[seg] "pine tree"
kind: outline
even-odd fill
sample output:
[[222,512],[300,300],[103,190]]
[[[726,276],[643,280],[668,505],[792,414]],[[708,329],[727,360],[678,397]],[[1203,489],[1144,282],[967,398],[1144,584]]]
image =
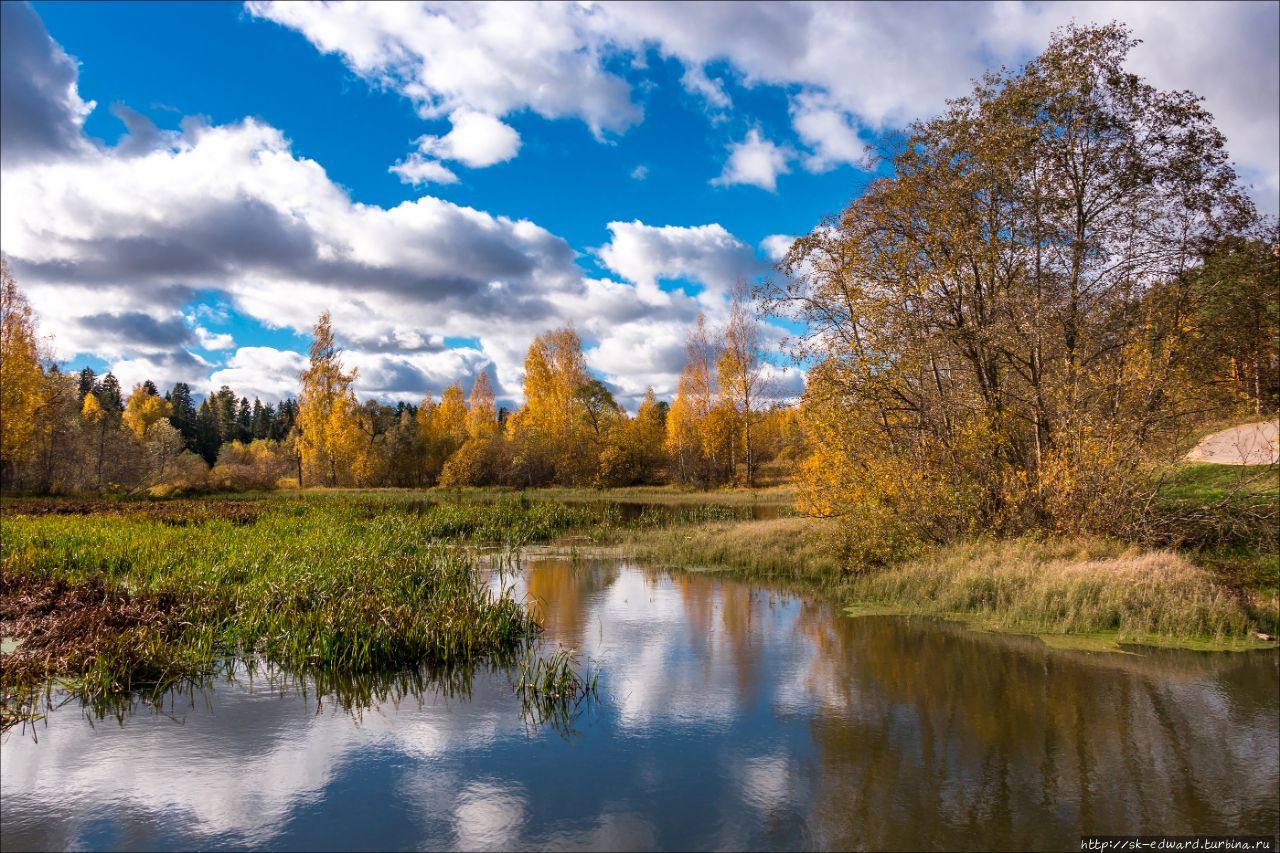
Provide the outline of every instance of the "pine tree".
[[96,374],[91,368],[85,367],[80,372],[78,376],[78,397],[82,400],[85,395],[91,393],[95,389],[96,383]]
[[187,383],[179,382],[174,385],[169,397],[172,410],[170,417],[170,423],[182,436],[184,448],[199,453],[199,434],[197,422],[197,412]]

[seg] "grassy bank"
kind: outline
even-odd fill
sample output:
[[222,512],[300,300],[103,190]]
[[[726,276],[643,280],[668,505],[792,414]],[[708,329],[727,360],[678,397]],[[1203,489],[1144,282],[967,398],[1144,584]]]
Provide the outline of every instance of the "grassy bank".
[[0,542],[0,633],[6,636],[0,683],[7,698],[20,698],[56,677],[87,698],[106,697],[196,674],[226,654],[254,654],[288,667],[359,671],[421,663],[445,667],[509,649],[532,628],[521,603],[490,591],[462,543],[488,542],[511,547],[595,523],[595,513],[555,504],[426,504],[404,501],[392,508],[356,500],[276,500],[152,502],[5,502]]
[[631,544],[639,556],[672,566],[722,570],[742,579],[783,583],[799,590],[817,591],[849,604],[853,613],[934,615],[963,620],[977,629],[1036,634],[1052,645],[1115,649],[1119,643],[1226,650],[1267,647],[1253,632],[1276,633],[1278,619],[1273,587],[1239,587],[1182,554],[1169,550],[1144,550],[1101,539],[1023,539],[1008,541],[982,541],[937,548],[914,560],[876,571],[854,571],[840,557],[829,521],[787,518],[761,522],[708,524],[659,531],[634,537]]

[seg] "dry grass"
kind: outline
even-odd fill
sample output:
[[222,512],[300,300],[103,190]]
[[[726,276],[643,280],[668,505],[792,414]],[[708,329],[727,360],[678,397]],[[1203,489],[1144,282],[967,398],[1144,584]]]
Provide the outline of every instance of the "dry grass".
[[683,569],[722,569],[749,580],[779,582],[826,593],[850,603],[856,614],[888,613],[936,615],[962,619],[977,628],[1038,634],[1053,645],[1113,649],[1118,642],[1214,649],[1247,648],[1264,645],[1251,639],[1256,629],[1275,634],[1277,620],[1274,600],[1253,599],[1219,580],[1181,554],[1167,550],[1141,550],[1098,538],[982,541],[939,548],[924,557],[875,572],[852,566],[842,557],[835,524],[815,519],[785,518],[741,523],[712,523],[636,533],[629,544],[640,557]]
[[825,521],[798,517],[785,517],[776,519],[735,523],[717,522],[691,526],[679,526],[638,534],[629,542],[639,557],[663,564],[687,568],[727,570],[751,579],[792,582],[812,587],[827,588],[841,583],[846,572],[831,539],[832,528]]
[[1026,539],[1000,542],[981,542],[939,550],[932,555],[885,571],[853,578],[846,593],[852,600],[890,606],[903,612],[964,616],[983,628],[1026,631],[1046,635],[1105,636],[1115,641],[1222,648],[1250,646],[1252,632],[1263,627],[1274,631],[1274,613],[1268,625],[1249,613],[1239,595],[1180,554],[1167,550],[1141,551],[1098,540],[1063,540],[1047,542]]

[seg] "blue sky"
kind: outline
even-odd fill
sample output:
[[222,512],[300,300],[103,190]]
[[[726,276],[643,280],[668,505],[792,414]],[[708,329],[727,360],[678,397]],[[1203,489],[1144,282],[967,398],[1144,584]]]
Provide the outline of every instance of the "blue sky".
[[[1163,87],[1193,87],[1206,96],[1262,209],[1277,209],[1278,4],[955,4],[907,9],[891,4],[613,5],[327,6],[222,3],[5,3],[4,250],[68,368],[114,369],[124,382],[186,380],[202,390],[226,382],[242,393],[270,398],[292,393],[309,324],[328,307],[368,396],[413,400],[486,369],[507,401],[518,400],[521,360],[533,334],[572,321],[585,340],[590,365],[629,403],[651,385],[665,396],[674,391],[684,334],[699,310],[716,322],[733,279],[762,276],[787,242],[843,207],[873,177],[863,148],[913,118],[933,115],[987,66],[1028,59],[1067,20],[1125,19],[1145,41],[1132,66]],[[794,368],[776,381],[779,397],[799,391],[803,372]]]

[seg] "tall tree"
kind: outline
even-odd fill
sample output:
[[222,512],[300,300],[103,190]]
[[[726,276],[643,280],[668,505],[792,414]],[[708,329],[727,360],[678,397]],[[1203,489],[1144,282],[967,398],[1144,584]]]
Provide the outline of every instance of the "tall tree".
[[686,361],[678,384],[677,393],[666,419],[666,449],[671,461],[671,475],[677,482],[707,485],[722,478],[725,468],[720,459],[730,438],[723,434],[723,420],[712,416],[720,393],[716,366],[720,359],[720,347],[713,341],[704,316],[700,313],[686,340]]
[[329,313],[325,311],[314,326],[309,368],[302,373],[297,422],[299,433],[298,445],[303,466],[312,470],[327,485],[337,485],[351,457],[350,452],[358,439],[359,428],[355,416],[356,401],[352,387],[357,375],[356,371],[345,372],[340,357],[341,350],[336,346]]
[[801,491],[828,509],[858,513],[873,507],[940,538],[977,525],[1078,527],[1086,519],[1123,524],[1139,467],[1155,455],[1173,451],[1177,429],[1186,426],[1188,289],[1180,286],[1153,300],[1151,291],[1163,284],[1183,282],[1202,245],[1246,224],[1254,213],[1227,160],[1225,141],[1192,92],[1160,92],[1123,68],[1133,41],[1124,26],[1114,25],[1059,30],[1044,53],[1019,70],[988,75],[937,119],[913,125],[901,144],[889,151],[891,174],[876,181],[838,217],[795,243],[784,266],[791,275],[772,291],[771,308],[806,324],[796,354],[816,361],[804,399],[816,458]]
[[78,397],[83,400],[84,395],[92,392],[97,384],[95,372],[90,367],[85,367],[78,373]]
[[752,305],[750,291],[746,283],[739,279],[731,293],[730,310],[723,337],[723,347],[717,366],[722,401],[732,414],[736,435],[732,443],[733,453],[730,464],[731,471],[736,469],[736,451],[740,446],[745,464],[745,482],[749,486],[754,484],[756,457],[752,434],[764,378],[762,352],[762,329],[760,320]]
[[174,385],[169,397],[172,412],[170,416],[170,422],[182,437],[184,448],[190,450],[198,452],[197,410],[192,398],[189,385],[183,382],[179,382]]
[[486,373],[482,371],[477,375],[468,399],[467,430],[470,437],[477,440],[485,440],[496,434],[498,426],[495,398]]
[[98,384],[94,391],[104,412],[118,423],[120,415],[124,408],[124,400],[121,388],[117,379],[112,372],[108,372]]
[[528,446],[545,454],[559,483],[572,484],[588,483],[595,475],[597,460],[583,450],[588,447],[590,425],[583,390],[593,379],[586,365],[580,337],[570,326],[549,331],[535,338],[526,357],[524,384],[525,406],[518,420],[518,427],[526,433]]
[[41,412],[44,402],[42,393],[44,373],[41,365],[36,327],[31,308],[8,270],[7,262],[0,258],[0,470],[6,481],[13,479],[18,465],[33,460],[36,451]]

